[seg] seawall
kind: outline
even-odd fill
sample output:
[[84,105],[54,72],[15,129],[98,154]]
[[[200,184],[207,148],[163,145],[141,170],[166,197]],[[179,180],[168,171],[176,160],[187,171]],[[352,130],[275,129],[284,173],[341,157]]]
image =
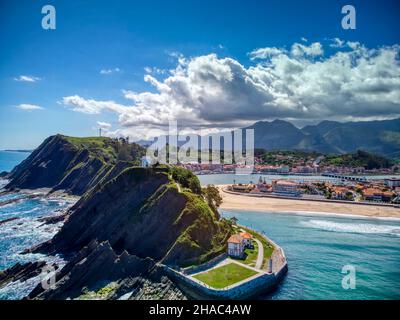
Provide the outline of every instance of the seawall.
[[275,249],[272,257],[273,261],[273,267],[272,272],[261,270],[258,275],[246,280],[222,289],[218,289],[199,283],[191,278],[190,274],[206,270],[214,264],[226,258],[226,255],[222,255],[202,265],[188,269],[177,270],[165,265],[163,266],[166,272],[183,291],[189,296],[194,299],[219,300],[227,299],[230,300],[239,300],[250,299],[270,292],[275,289],[288,271],[288,267],[285,255],[283,249],[271,240],[263,235],[261,235],[274,245]]

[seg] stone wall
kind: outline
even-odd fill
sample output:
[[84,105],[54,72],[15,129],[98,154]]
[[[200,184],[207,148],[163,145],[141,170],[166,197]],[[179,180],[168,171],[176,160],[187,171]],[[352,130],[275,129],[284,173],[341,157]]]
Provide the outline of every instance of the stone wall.
[[201,272],[210,268],[227,258],[229,256],[225,253],[224,253],[220,255],[216,257],[215,257],[207,262],[198,266],[193,266],[182,269],[181,272],[186,275],[188,275],[196,273]]
[[254,278],[246,282],[223,289],[217,289],[202,285],[199,283],[194,281],[182,273],[166,266],[165,269],[169,276],[182,288],[185,293],[194,298],[199,299],[225,299],[236,300],[249,299],[257,296],[261,294],[265,294],[271,291],[277,286],[284,275],[287,271],[287,263],[276,273],[261,273],[260,276]]
[[248,228],[264,237],[269,242],[274,246],[274,253],[272,257],[273,261],[273,272],[269,273],[261,270],[260,275],[249,280],[223,289],[216,289],[193,280],[189,275],[207,270],[227,258],[227,253],[223,254],[199,266],[194,266],[180,270],[176,270],[168,266],[163,265],[166,272],[170,277],[186,294],[195,299],[228,299],[235,300],[250,299],[262,294],[265,294],[273,290],[280,282],[288,270],[286,258],[283,249],[270,239],[256,231]]

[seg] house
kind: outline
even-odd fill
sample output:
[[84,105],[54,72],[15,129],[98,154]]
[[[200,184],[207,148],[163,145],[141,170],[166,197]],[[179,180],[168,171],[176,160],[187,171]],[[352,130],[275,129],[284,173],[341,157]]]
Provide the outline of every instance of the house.
[[245,242],[243,237],[238,234],[233,234],[228,240],[228,255],[237,258],[241,258],[244,256]]
[[393,196],[393,194],[392,192],[382,191],[376,188],[368,188],[364,190],[363,191],[363,195],[366,201],[377,201],[390,202]]
[[272,189],[273,193],[280,195],[289,196],[296,196],[296,197],[300,195],[300,191],[298,189],[298,184],[294,182],[285,180],[276,180],[272,181]]
[[251,247],[252,245],[251,238],[252,240],[252,235],[246,232],[241,232],[239,235],[242,237],[245,245],[245,247]]
[[[331,195],[331,199],[342,200],[350,200],[347,195],[348,193],[352,194],[347,187],[335,187],[337,186],[333,187]],[[351,201],[353,198],[354,197],[351,197]]]
[[236,184],[231,186],[232,191],[240,192],[244,192],[248,193],[254,189],[255,187],[255,185],[249,184]]

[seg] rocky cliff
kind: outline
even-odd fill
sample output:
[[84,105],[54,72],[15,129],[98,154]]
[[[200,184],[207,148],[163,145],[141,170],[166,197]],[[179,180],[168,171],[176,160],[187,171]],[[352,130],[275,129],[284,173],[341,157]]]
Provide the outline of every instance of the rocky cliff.
[[11,171],[6,177],[11,181],[6,187],[8,189],[26,189],[49,188],[56,190],[63,190],[69,193],[77,195],[81,195],[101,181],[113,178],[124,169],[135,164],[139,163],[140,156],[144,154],[144,149],[136,144],[129,144],[122,140],[118,140],[105,137],[76,138],[60,135],[56,135],[48,138],[36,149],[32,153],[29,157]]
[[[101,242],[107,241],[117,253],[127,252],[142,258],[149,257],[157,261],[178,265],[185,265],[202,262],[224,250],[226,239],[230,233],[230,229],[226,223],[221,222],[202,197],[198,179],[187,170],[178,169],[183,172],[189,174],[188,178],[178,181],[173,178],[176,168],[163,166],[154,168],[145,168],[133,167],[125,170],[115,178],[105,183],[101,183],[83,196],[71,210],[66,222],[58,234],[50,241],[39,246],[35,251],[49,254],[56,253],[69,254],[80,250],[94,240]],[[194,184],[186,180],[193,179]],[[191,185],[192,189],[184,187]]]
[[27,298],[34,299],[56,299],[96,297],[102,293],[108,293],[103,298],[119,298],[127,293],[131,299],[185,297],[185,295],[164,272],[161,264],[178,267],[201,263],[223,252],[226,248],[226,242],[232,232],[230,224],[216,215],[203,198],[198,178],[186,170],[173,167],[161,166],[152,168],[132,167],[124,170],[114,178],[100,183],[86,193],[68,212],[66,222],[53,239],[29,250],[47,254],[61,254],[68,259],[67,265],[57,272],[55,288],[44,290],[39,284]]

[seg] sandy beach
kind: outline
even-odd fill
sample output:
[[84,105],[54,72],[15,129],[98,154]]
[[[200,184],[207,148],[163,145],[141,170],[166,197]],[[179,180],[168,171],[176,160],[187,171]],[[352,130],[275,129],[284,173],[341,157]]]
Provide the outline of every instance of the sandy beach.
[[362,205],[351,203],[336,203],[301,200],[284,199],[263,197],[258,197],[228,193],[224,189],[228,186],[219,185],[220,193],[223,199],[223,203],[220,207],[221,209],[244,210],[252,211],[275,212],[290,212],[294,213],[298,212],[303,213],[307,212],[314,213],[357,215],[366,217],[385,218],[400,218],[400,208],[380,206],[378,205]]

